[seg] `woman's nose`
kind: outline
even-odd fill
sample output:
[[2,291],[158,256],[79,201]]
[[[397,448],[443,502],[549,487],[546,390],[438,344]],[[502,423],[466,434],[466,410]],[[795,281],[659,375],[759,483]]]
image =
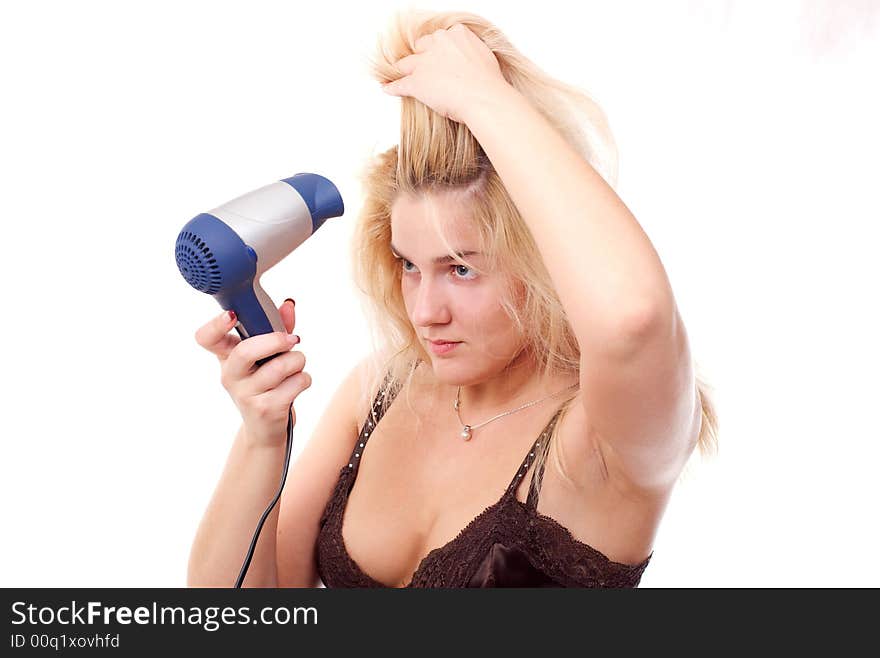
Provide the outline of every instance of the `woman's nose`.
[[432,285],[423,281],[415,292],[415,300],[413,310],[413,323],[419,326],[427,326],[435,324],[448,322],[449,314],[445,297],[436,285]]

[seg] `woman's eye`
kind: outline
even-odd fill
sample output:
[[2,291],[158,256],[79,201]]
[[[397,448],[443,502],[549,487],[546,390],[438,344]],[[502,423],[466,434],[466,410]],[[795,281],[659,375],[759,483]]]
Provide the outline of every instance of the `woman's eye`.
[[467,280],[471,280],[475,279],[477,275],[471,271],[471,269],[466,266],[460,265],[451,266],[460,274],[462,269],[467,273],[473,274],[473,276],[467,276],[463,275],[458,277]]
[[[456,264],[451,266],[450,265],[450,270],[454,270],[457,274],[456,278],[463,280],[474,280],[478,275],[466,266]],[[409,261],[403,258],[399,258],[403,271],[407,273],[412,273],[416,271],[413,264]],[[413,266],[413,270],[409,269],[409,266]]]

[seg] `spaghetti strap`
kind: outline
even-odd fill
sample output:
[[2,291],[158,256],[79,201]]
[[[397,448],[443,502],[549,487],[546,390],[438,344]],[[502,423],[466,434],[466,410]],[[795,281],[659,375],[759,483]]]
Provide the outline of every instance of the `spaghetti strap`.
[[556,422],[562,411],[561,406],[551,418],[529,451],[507,488],[506,494],[514,495],[522,477],[528,472],[529,468],[540,454],[543,458],[538,473],[533,472],[526,504],[531,511],[536,511],[538,498],[543,476],[544,467],[549,448],[549,440]]
[[[365,445],[370,435],[399,391],[399,386],[392,390],[388,389],[391,376],[390,370],[385,376],[382,384],[373,400],[347,464],[342,469],[349,471],[352,475],[349,486],[353,486]],[[388,399],[383,405],[383,397]]]

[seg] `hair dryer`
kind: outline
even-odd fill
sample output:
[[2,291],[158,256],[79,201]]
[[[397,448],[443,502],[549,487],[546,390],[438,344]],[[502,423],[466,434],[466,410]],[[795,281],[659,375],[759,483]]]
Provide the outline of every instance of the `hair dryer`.
[[239,319],[235,327],[242,339],[255,335],[286,330],[277,308],[258,282],[261,275],[279,262],[318,230],[326,219],[342,215],[344,211],[343,201],[335,185],[324,177],[311,173],[299,173],[238,197],[208,212],[197,215],[184,226],[177,238],[175,248],[176,262],[183,277],[196,289],[214,296],[223,309],[234,311]]
[[[235,327],[242,339],[256,335],[286,330],[277,308],[259,284],[261,275],[298,247],[329,218],[343,215],[343,202],[335,184],[318,174],[299,173],[236,198],[208,212],[197,215],[184,226],[177,238],[175,248],[176,262],[183,277],[196,289],[214,296],[223,309],[234,311],[239,318]],[[263,524],[281,495],[286,477],[291,452],[293,424],[291,408],[288,412],[287,440],[280,487],[259,521],[235,585],[241,588],[250,564]],[[275,357],[271,356],[256,362],[258,366]]]

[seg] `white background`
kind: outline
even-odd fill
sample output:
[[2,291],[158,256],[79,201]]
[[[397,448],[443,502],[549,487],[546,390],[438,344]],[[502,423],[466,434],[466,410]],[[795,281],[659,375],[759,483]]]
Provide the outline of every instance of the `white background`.
[[[17,3],[0,8],[2,271],[5,324],[0,472],[2,586],[184,586],[190,544],[238,426],[239,414],[219,382],[217,360],[194,343],[194,331],[221,310],[213,299],[190,288],[178,273],[172,250],[178,232],[191,217],[265,184],[306,170],[327,175],[341,190],[347,209],[262,280],[276,304],[292,295],[313,385],[297,400],[296,456],[343,375],[368,351],[369,336],[350,277],[347,248],[361,193],[354,176],[368,156],[397,142],[399,100],[383,94],[368,74],[364,59],[400,2],[290,2]],[[878,586],[877,468],[878,328],[877,282],[880,21],[877,2],[553,2],[411,3],[429,8],[470,10],[496,23],[522,52],[552,75],[591,91],[608,114],[621,155],[619,193],[651,237],[670,276],[698,364],[713,386],[721,420],[720,455],[692,462],[669,504],[642,587]]]

